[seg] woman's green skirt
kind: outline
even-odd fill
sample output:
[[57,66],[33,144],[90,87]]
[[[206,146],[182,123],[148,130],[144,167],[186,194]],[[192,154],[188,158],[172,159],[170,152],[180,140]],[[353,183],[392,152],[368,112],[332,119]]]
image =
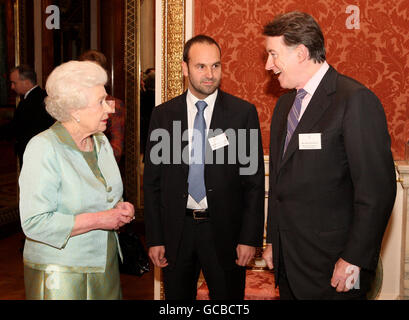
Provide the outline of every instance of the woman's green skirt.
[[24,264],[24,276],[26,299],[31,300],[98,300],[121,299],[122,297],[120,282],[120,278],[116,240],[113,232],[108,232],[107,257],[107,262],[105,272],[101,273],[81,273],[37,270],[32,268]]

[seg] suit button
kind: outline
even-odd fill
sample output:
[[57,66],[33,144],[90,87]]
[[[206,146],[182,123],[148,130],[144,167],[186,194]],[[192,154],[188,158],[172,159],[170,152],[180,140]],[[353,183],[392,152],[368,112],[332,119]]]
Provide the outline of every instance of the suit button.
[[106,200],[110,203],[113,202],[113,198],[109,198]]
[[213,192],[213,189],[208,189],[207,192]]
[[113,191],[112,190],[112,187],[110,186],[108,187],[107,187],[106,191],[109,192]]

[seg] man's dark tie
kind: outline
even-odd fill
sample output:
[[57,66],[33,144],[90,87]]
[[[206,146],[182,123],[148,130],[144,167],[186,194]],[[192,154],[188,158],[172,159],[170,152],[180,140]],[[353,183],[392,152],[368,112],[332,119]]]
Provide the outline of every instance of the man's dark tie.
[[204,164],[205,160],[206,138],[206,123],[204,117],[204,110],[207,106],[207,103],[204,101],[199,101],[195,104],[198,110],[194,122],[194,128],[192,138],[191,159],[189,167],[188,184],[188,191],[194,200],[198,203],[206,196],[206,192],[204,180]]
[[288,115],[287,128],[287,133],[284,148],[283,155],[285,154],[287,147],[296,128],[298,124],[301,110],[302,101],[306,95],[308,93],[303,89],[299,89],[297,92],[293,105]]

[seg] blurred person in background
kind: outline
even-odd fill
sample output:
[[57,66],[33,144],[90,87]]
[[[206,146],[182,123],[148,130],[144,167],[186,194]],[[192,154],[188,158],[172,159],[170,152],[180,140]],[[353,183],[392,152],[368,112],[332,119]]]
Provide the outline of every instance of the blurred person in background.
[[21,98],[19,103],[15,111],[12,121],[4,125],[0,129],[0,138],[5,139],[11,139],[15,138],[15,152],[18,157],[20,168],[23,162],[23,155],[27,144],[33,136],[49,128],[55,121],[45,110],[44,99],[47,94],[41,87],[37,85],[37,77],[35,72],[30,66],[22,65],[12,69],[10,75],[11,89],[15,91]]

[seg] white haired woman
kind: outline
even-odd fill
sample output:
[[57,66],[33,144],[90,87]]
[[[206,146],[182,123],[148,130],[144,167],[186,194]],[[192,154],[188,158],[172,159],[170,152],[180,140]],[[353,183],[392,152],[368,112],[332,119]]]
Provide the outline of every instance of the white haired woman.
[[119,242],[115,230],[134,219],[134,208],[132,204],[122,201],[123,186],[119,170],[110,145],[103,132],[106,128],[107,115],[115,110],[105,102],[106,93],[104,87],[107,80],[107,75],[104,69],[95,63],[88,62],[71,61],[56,67],[47,79],[46,88],[48,96],[45,101],[47,110],[57,121],[52,127],[31,139],[24,154],[24,164],[19,178],[20,192],[20,212],[22,228],[26,236],[24,252],[24,279],[27,299],[121,299],[121,292],[118,259],[120,252]]

